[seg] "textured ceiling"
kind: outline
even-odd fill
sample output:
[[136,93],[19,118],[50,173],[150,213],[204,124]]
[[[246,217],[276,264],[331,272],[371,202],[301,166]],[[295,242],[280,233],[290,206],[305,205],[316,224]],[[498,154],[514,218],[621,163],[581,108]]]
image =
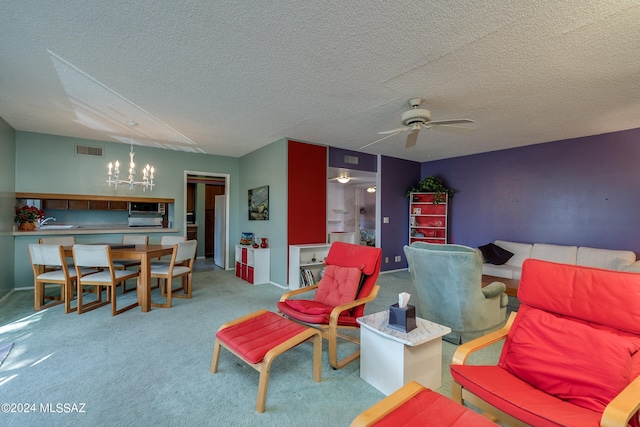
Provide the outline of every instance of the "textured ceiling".
[[139,122],[134,139],[139,144],[237,157],[284,137],[355,150],[381,137],[378,132],[401,126],[400,117],[410,98],[422,97],[434,120],[465,118],[475,120],[469,132],[420,131],[416,148],[404,149],[406,132],[365,148],[365,152],[419,161],[433,160],[640,127],[640,4],[638,0],[549,1],[543,0],[389,1],[363,0],[309,1],[294,0],[215,2],[200,0],[20,1],[0,0],[0,116],[17,130],[110,141],[129,142],[128,120]]

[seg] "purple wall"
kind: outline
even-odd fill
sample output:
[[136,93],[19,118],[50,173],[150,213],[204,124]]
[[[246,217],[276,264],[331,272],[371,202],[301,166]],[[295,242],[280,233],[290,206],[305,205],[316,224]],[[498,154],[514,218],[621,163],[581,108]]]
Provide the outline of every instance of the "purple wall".
[[[328,166],[333,167],[357,170],[373,172],[377,172],[377,157],[374,155],[357,151],[346,150],[333,147],[329,147],[328,160]],[[345,156],[348,156],[358,158],[358,164],[348,163],[345,162]]]
[[[408,211],[409,201],[405,193],[420,180],[421,163],[394,158],[381,156],[381,187],[380,191],[381,203],[381,217],[389,217],[389,223],[384,224],[381,218],[381,228],[380,234],[383,256],[382,271],[398,269],[407,267],[403,246],[408,244],[409,224]],[[401,256],[401,262],[394,262],[395,256]],[[386,256],[390,262],[385,263]]]
[[[440,176],[450,188],[456,190],[450,209],[451,242],[475,247],[499,239],[520,242],[533,242],[628,250],[640,253],[640,128],[625,131],[560,141],[425,163],[421,166],[421,176],[432,175]],[[389,178],[384,174],[384,182]]]

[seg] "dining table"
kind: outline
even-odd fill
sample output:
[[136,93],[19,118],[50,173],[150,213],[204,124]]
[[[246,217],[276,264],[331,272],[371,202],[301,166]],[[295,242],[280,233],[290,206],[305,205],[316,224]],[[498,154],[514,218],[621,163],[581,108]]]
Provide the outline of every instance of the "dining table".
[[[140,267],[140,275],[137,290],[137,299],[142,312],[148,312],[151,308],[151,260],[172,254],[174,247],[173,245],[150,244],[125,244],[101,243],[110,245],[112,258],[122,260],[139,260],[141,264]],[[69,257],[73,257],[73,246],[64,246],[65,256]]]

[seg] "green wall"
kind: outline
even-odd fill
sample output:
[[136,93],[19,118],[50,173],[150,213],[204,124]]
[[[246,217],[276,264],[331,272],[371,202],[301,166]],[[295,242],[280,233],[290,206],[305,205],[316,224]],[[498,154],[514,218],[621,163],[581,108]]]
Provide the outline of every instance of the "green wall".
[[[230,259],[234,257],[233,248],[234,238],[240,234],[240,207],[247,196],[240,196],[239,183],[240,159],[231,157],[190,153],[139,146],[134,146],[136,164],[151,163],[156,169],[156,188],[151,192],[136,188],[131,192],[125,187],[112,188],[106,185],[107,162],[112,161],[128,162],[129,145],[19,131],[15,132],[15,155],[13,149],[11,132],[2,132],[0,152],[7,153],[0,162],[8,162],[7,169],[15,170],[15,185],[8,185],[11,213],[15,203],[15,192],[26,192],[91,195],[160,197],[176,199],[172,226],[184,234],[185,218],[185,171],[192,171],[229,175],[229,227],[231,252]],[[25,255],[24,247],[15,247],[11,236],[16,272],[12,276],[11,287],[33,286],[25,282]],[[75,148],[77,144],[103,147],[104,157],[75,155]],[[12,227],[13,212],[6,223]],[[3,214],[2,221],[6,220],[8,214]],[[15,169],[12,161],[15,157]],[[18,263],[18,256],[23,262]]]
[[15,130],[0,117],[0,298],[10,292],[14,287],[14,260],[13,217],[15,213],[15,189],[16,171],[14,162],[15,156]]
[[[267,237],[270,249],[271,281],[282,286],[287,286],[287,260],[288,256],[287,231],[287,139],[282,139],[242,157],[240,161],[240,174],[242,178],[240,187],[239,224],[239,232],[253,232],[256,238]],[[248,189],[269,185],[269,220],[259,221],[248,219]],[[240,233],[231,233],[229,240],[232,246],[239,243]]]

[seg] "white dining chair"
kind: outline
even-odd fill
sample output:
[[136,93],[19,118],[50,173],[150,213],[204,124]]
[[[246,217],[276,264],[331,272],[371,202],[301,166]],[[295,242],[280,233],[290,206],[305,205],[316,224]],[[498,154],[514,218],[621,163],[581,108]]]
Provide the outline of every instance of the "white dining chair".
[[186,241],[186,236],[176,235],[163,235],[160,240],[160,244],[165,245],[172,245],[179,242],[182,242]]
[[54,237],[43,237],[39,239],[39,243],[44,244],[52,244],[64,246],[71,246],[75,244],[76,240],[75,236],[56,236]]
[[[65,246],[71,246],[75,244],[76,240],[75,236],[56,236],[52,237],[43,237],[39,239],[39,244],[47,244]],[[66,263],[69,270],[74,270],[75,268],[71,259],[67,259]],[[45,266],[43,270],[47,271],[59,269],[59,267],[51,266]]]
[[[166,297],[165,304],[155,303],[152,302],[152,306],[164,308],[171,308],[172,297],[179,298],[192,298],[192,281],[193,265],[195,258],[197,247],[197,240],[189,240],[175,243],[171,261],[167,264],[152,265],[150,275],[151,278],[157,278],[163,281],[161,288],[161,295]],[[173,290],[173,279],[181,278],[181,287]],[[184,294],[172,294],[181,289]]]
[[[183,242],[187,241],[186,236],[174,235],[162,235],[160,241],[160,245],[173,245],[179,242]],[[168,264],[170,261],[170,257],[163,257],[156,260],[152,261],[152,267],[164,264]]]
[[[77,309],[79,314],[86,312],[110,303],[112,307],[112,317],[137,306],[138,302],[131,304],[119,309],[117,308],[116,293],[116,288],[119,283],[122,283],[129,279],[136,278],[136,291],[139,272],[128,270],[116,269],[113,264],[111,253],[111,249],[109,245],[83,245],[75,244],[73,248],[74,263],[76,267],[77,277],[77,299],[78,297]],[[82,303],[83,291],[84,286],[94,286],[96,293],[96,300],[86,304]],[[92,274],[84,274],[81,269],[85,267],[101,268],[103,270]],[[102,287],[108,288],[106,301],[102,301]]]
[[[65,305],[65,314],[75,310],[71,308],[71,301],[74,299],[75,285],[77,274],[75,268],[71,269],[67,265],[62,245],[54,244],[29,244],[28,249],[34,276],[34,308],[36,312],[50,307],[64,303]],[[60,286],[59,296],[46,295],[45,289],[47,284],[55,284]],[[89,269],[84,272],[88,274],[97,272],[97,270]],[[50,300],[53,301],[47,304],[44,300]]]
[[[127,245],[131,244],[140,245],[148,245],[148,235],[135,235],[123,235],[122,240],[122,244]],[[115,259],[117,260],[113,260],[113,264],[116,269],[127,269],[131,267],[135,267],[139,270],[141,264],[139,260]],[[122,293],[126,293],[131,291],[135,289],[126,289],[126,282],[122,282]]]

